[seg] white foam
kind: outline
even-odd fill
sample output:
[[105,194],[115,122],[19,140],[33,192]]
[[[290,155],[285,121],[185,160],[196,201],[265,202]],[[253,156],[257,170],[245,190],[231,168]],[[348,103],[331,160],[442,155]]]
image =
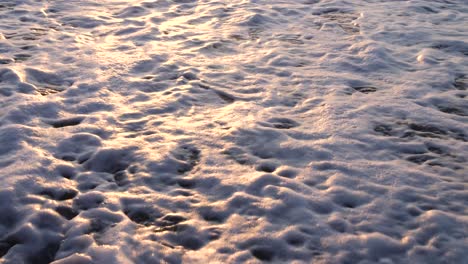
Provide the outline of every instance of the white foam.
[[468,257],[467,225],[468,83],[467,5],[462,1],[352,1],[330,0],[286,1],[275,0],[225,1],[164,0],[144,1],[46,1],[0,1],[0,249],[1,263],[257,263],[463,263]]

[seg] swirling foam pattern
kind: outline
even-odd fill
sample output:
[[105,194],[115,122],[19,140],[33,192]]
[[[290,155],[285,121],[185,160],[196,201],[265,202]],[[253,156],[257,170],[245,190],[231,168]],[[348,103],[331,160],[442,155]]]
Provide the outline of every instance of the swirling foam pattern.
[[244,0],[222,1],[200,0],[54,0],[0,0],[0,263],[32,263],[263,263],[464,263],[468,258],[468,90],[468,6],[465,0],[349,0]]

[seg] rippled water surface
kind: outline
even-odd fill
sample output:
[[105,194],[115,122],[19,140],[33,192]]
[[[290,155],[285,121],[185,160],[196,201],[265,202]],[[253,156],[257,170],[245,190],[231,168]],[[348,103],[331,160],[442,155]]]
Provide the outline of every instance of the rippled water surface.
[[357,1],[325,0],[245,0],[223,1],[193,0],[72,0],[68,1],[0,0],[0,254],[2,263],[256,263],[462,263],[468,259],[468,90],[468,4],[462,0]]

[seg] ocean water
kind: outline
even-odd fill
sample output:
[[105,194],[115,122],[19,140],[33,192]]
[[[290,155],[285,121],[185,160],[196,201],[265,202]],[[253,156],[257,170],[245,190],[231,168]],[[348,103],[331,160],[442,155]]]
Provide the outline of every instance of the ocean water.
[[463,0],[359,0],[245,0],[223,1],[193,0],[69,0],[0,0],[0,264],[174,263],[466,263],[468,255],[468,3]]

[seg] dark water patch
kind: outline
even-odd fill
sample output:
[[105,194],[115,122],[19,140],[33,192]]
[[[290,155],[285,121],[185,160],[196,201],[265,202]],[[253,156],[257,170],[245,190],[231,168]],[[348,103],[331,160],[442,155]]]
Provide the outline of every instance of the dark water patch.
[[278,129],[289,129],[294,128],[300,126],[300,123],[299,123],[292,119],[288,118],[274,117],[276,118],[271,118],[267,120],[264,122],[259,122],[260,125],[267,127],[272,127]]
[[182,174],[190,171],[199,163],[201,151],[193,145],[185,144],[186,145],[181,145],[179,146],[171,152],[172,156],[178,160],[182,162],[177,170],[177,172],[178,172]]
[[275,251],[272,249],[268,247],[262,246],[258,246],[251,249],[251,254],[256,258],[262,261],[268,261],[266,262],[272,261],[275,256]]
[[63,205],[59,206],[58,205],[55,209],[55,211],[63,217],[68,220],[70,220],[77,216],[78,214],[78,212],[71,208],[71,207]]
[[46,196],[54,200],[61,201],[73,199],[78,193],[79,192],[73,189],[50,188],[47,188],[38,193],[41,195]]
[[379,124],[374,127],[374,131],[382,135],[387,136],[391,136],[393,135],[392,130],[392,126],[383,124]]
[[356,87],[351,87],[355,90],[362,93],[367,94],[376,92],[378,89],[374,87],[370,86],[358,86]]
[[10,58],[6,59],[0,59],[0,64],[4,65],[13,63],[15,60],[13,59],[9,59]]
[[61,89],[60,89],[53,87],[42,87],[44,88],[39,88],[38,87],[37,92],[43,96],[53,95],[54,94],[59,93],[65,90]]
[[468,112],[466,109],[462,109],[461,107],[452,106],[448,106],[438,105],[437,107],[440,111],[445,113],[450,114],[461,116],[468,116]]
[[221,98],[221,99],[227,103],[233,103],[235,101],[235,97],[231,95],[228,93],[222,91],[218,91],[218,90],[214,92]]
[[54,120],[50,120],[46,121],[47,123],[51,125],[55,128],[60,128],[70,126],[75,126],[81,124],[81,123],[84,119],[84,117],[71,117],[73,118],[69,118]]
[[410,156],[406,158],[409,161],[418,164],[422,164],[429,160],[435,159],[436,157],[429,155],[424,154],[422,155],[416,155]]
[[461,76],[456,77],[453,83],[454,88],[458,90],[467,90],[468,88],[468,76],[464,75],[459,75]]

